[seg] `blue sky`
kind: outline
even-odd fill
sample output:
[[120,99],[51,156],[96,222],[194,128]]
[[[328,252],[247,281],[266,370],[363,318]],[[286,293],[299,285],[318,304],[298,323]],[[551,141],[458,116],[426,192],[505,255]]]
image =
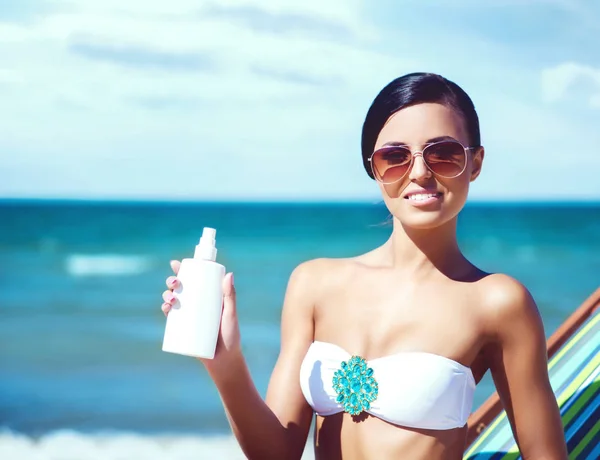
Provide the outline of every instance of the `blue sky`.
[[479,112],[486,155],[483,173],[472,186],[471,198],[479,200],[600,199],[600,55],[597,51],[600,32],[600,2],[569,0],[430,1],[303,0],[223,0],[208,2],[193,0],[24,0],[0,3],[0,197],[263,200],[378,200],[379,190],[363,171],[360,156],[360,130],[368,105],[383,86],[397,76],[414,71],[435,71],[457,82],[471,95]]

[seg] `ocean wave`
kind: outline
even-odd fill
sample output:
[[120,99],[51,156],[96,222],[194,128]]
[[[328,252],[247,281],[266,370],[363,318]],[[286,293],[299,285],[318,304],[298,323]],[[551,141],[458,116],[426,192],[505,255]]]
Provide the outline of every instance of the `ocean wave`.
[[151,260],[147,257],[135,255],[105,254],[92,255],[90,254],[71,254],[65,258],[65,266],[68,273],[72,276],[80,277],[83,276],[110,276],[139,274],[149,269]]
[[[241,460],[245,458],[235,439],[231,436],[206,436],[144,435],[133,433],[125,433],[85,434],[69,430],[56,431],[36,438],[6,430],[0,433],[0,458],[5,460],[129,460],[134,458],[146,460],[192,460],[204,459]],[[314,460],[311,447],[305,450],[303,460]]]

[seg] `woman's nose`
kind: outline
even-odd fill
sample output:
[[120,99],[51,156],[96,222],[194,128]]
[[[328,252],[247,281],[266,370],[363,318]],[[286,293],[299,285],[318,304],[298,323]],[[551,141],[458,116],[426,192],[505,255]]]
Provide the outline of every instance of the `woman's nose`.
[[413,162],[409,176],[410,180],[416,180],[429,177],[431,176],[431,172],[427,166],[421,154],[418,154],[414,156]]

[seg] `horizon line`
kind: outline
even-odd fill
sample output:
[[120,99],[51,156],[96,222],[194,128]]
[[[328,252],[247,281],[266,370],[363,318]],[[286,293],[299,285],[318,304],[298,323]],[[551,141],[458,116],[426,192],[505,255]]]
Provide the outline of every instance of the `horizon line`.
[[[268,199],[264,198],[246,199],[222,198],[218,199],[196,198],[185,199],[179,198],[149,198],[84,197],[80,198],[74,197],[0,197],[0,204],[11,203],[82,204],[114,204],[118,205],[135,204],[147,205],[158,204],[195,205],[238,205],[242,204],[255,205],[378,205],[384,205],[383,199],[375,199],[371,200],[363,199],[326,199],[314,198],[292,199]],[[577,204],[600,205],[600,197],[578,198],[548,198],[528,199],[501,197],[497,198],[473,198],[467,199],[465,206],[472,204],[512,204],[535,205],[562,205]]]

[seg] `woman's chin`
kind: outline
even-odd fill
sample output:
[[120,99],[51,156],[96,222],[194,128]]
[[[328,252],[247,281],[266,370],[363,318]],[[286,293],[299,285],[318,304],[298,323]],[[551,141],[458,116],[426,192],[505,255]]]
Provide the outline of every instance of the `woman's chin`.
[[417,230],[430,230],[441,226],[448,221],[448,219],[444,219],[441,213],[426,213],[419,215],[406,215],[398,216],[401,224],[405,227]]
[[443,225],[452,219],[457,214],[452,212],[445,206],[439,206],[428,208],[421,207],[419,208],[405,205],[395,213],[396,216],[403,226],[415,229],[429,230]]

